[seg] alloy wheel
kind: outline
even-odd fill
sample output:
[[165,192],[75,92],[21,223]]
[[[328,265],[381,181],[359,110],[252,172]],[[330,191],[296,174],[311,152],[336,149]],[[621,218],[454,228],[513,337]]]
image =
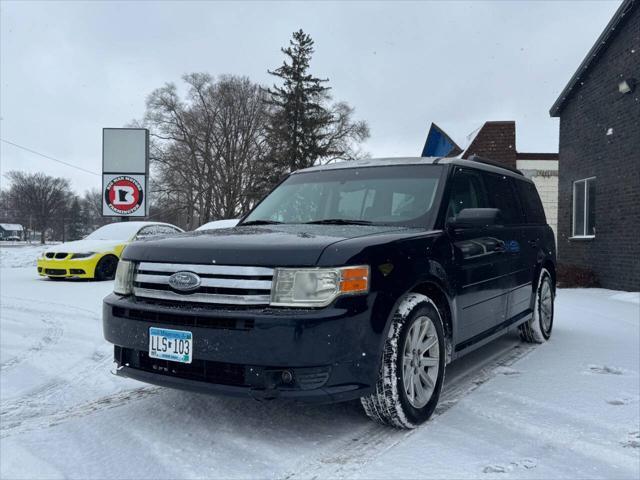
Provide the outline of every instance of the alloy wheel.
[[410,327],[405,339],[402,356],[403,385],[408,401],[414,408],[419,409],[425,406],[430,400],[435,388],[438,377],[440,358],[439,344],[437,331],[431,319],[427,316],[421,316],[416,319]]
[[541,285],[539,301],[539,313],[541,321],[541,324],[545,332],[550,332],[551,324],[553,317],[553,301],[551,287],[549,280],[546,276]]

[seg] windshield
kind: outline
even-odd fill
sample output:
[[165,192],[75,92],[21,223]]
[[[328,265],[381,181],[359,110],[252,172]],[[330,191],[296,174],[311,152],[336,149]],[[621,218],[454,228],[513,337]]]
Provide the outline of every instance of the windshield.
[[99,228],[84,238],[90,240],[117,240],[128,241],[135,235],[140,228],[140,224],[136,222],[119,222],[106,225]]
[[295,174],[288,178],[270,194],[248,215],[242,224],[279,223],[342,223],[421,226],[431,227],[436,194],[443,170],[441,166],[431,165],[403,165],[329,170]]

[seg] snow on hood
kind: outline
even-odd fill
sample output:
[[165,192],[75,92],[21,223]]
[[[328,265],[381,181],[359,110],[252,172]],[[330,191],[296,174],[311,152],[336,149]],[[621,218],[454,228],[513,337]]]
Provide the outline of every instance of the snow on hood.
[[213,221],[206,223],[196,229],[195,231],[200,231],[214,229],[230,228],[235,227],[238,223],[240,219],[227,219],[221,220]]
[[45,251],[48,252],[56,252],[79,253],[95,252],[100,253],[113,250],[117,246],[128,242],[121,240],[86,240],[73,241],[56,245]]

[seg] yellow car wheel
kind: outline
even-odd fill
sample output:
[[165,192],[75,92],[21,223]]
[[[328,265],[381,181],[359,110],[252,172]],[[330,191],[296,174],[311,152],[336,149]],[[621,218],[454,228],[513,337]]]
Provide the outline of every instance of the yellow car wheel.
[[114,255],[106,255],[100,259],[97,264],[95,270],[94,278],[99,281],[106,280],[112,280],[115,276],[116,270],[118,262],[118,258]]

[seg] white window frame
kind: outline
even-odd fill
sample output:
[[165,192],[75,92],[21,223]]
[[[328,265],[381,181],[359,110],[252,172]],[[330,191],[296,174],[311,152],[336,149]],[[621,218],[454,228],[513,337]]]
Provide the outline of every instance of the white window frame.
[[[584,239],[591,239],[595,238],[595,234],[587,234],[588,218],[588,185],[590,181],[595,181],[596,177],[594,176],[574,181],[572,185],[572,223],[571,228],[572,234],[571,238]],[[576,188],[581,188],[577,185],[582,183],[584,201],[583,220],[583,229],[582,233],[576,232]]]

